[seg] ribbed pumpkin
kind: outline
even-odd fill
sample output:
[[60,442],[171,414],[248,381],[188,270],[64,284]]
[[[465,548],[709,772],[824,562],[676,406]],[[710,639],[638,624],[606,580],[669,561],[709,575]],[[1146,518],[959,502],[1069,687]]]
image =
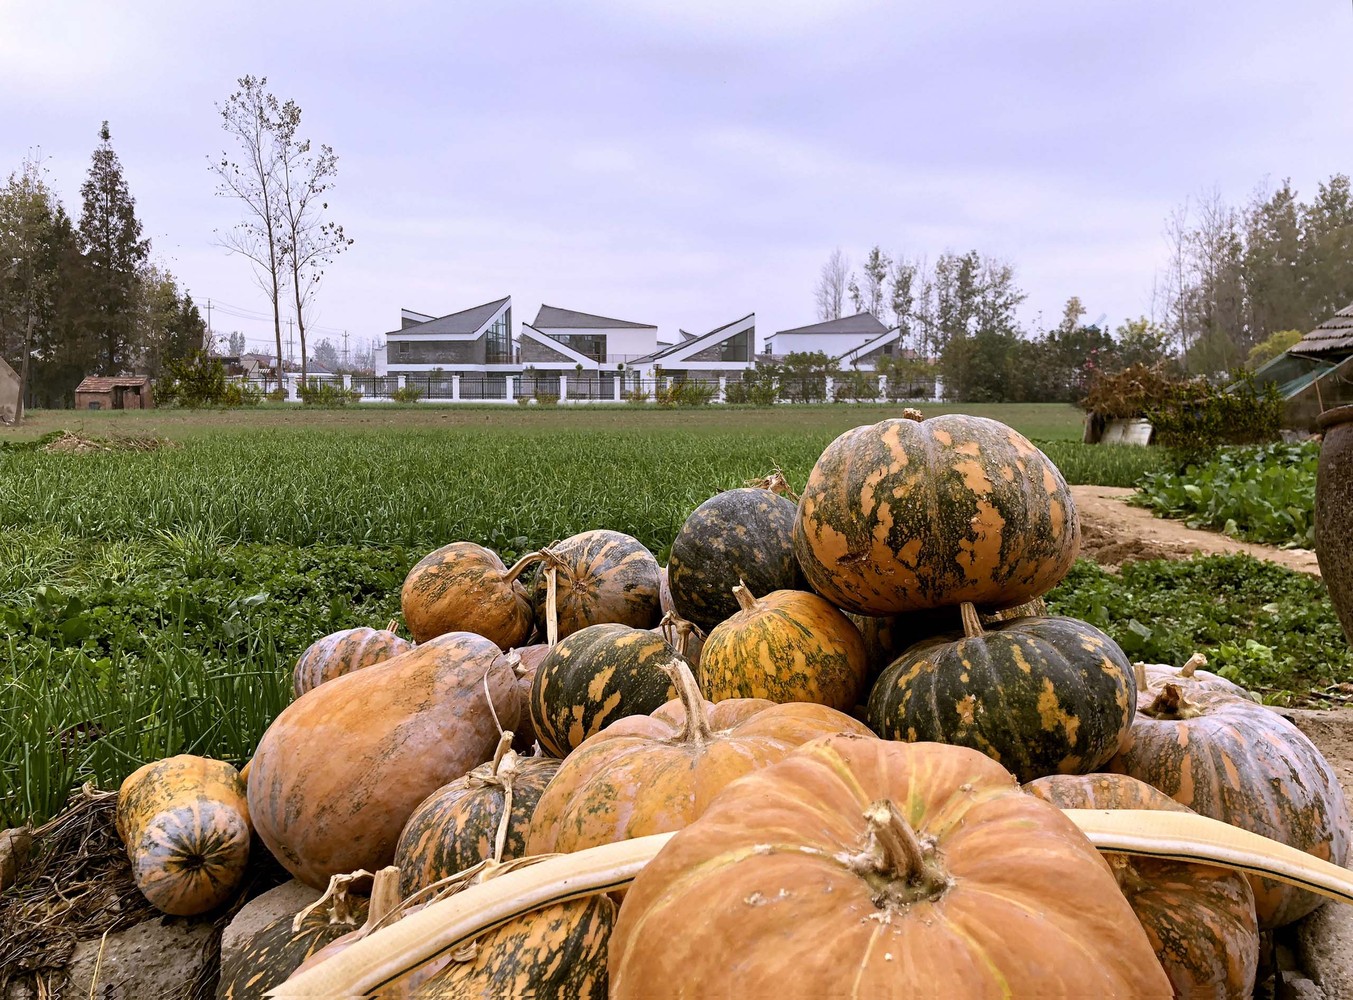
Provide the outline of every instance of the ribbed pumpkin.
[[1053,773],[1089,773],[1106,763],[1123,746],[1134,718],[1136,691],[1131,664],[1113,641],[1093,626],[1071,618],[1019,618],[997,623],[984,631],[971,603],[962,606],[965,635],[956,641],[931,641],[912,648],[879,676],[866,709],[871,728],[886,739],[942,742],[973,748],[989,755],[1026,782]]
[[[1139,691],[1144,691],[1148,688],[1159,690],[1167,683],[1176,683],[1182,680],[1198,687],[1251,700],[1257,700],[1247,689],[1219,675],[1202,669],[1207,663],[1206,655],[1194,653],[1180,668],[1164,664],[1140,664]],[[1139,664],[1134,664],[1134,669],[1138,668]]]
[[526,588],[516,577],[530,564],[524,559],[508,570],[496,552],[471,542],[454,542],[427,555],[410,570],[401,590],[401,605],[406,623],[415,641],[420,643],[449,632],[469,631],[486,637],[503,649],[519,646],[526,641],[533,625],[533,610]]
[[731,698],[760,698],[779,703],[812,702],[848,712],[859,702],[867,679],[867,652],[858,630],[841,611],[819,596],[803,591],[781,590],[756,598],[744,584],[733,588],[741,610],[715,627],[702,647],[701,688],[709,699],[717,703]]
[[701,816],[675,835],[629,886],[609,949],[613,1000],[668,995],[693,997],[1028,998],[1171,997],[1170,986],[1136,918],[1092,844],[1060,811],[1020,791],[1007,771],[980,754],[963,748],[836,736],[813,741],[780,761],[728,786]]
[[143,765],[126,778],[119,789],[115,817],[116,829],[128,853],[135,884],[149,902],[164,913],[179,916],[200,915],[230,900],[240,883],[248,860],[251,835],[245,785],[236,769],[227,762],[183,754]]
[[676,654],[661,636],[650,631],[617,624],[604,624],[587,627],[558,642],[541,662],[533,681],[529,710],[537,741],[548,754],[561,758],[610,723],[629,715],[648,714],[676,695],[660,666]]
[[[394,853],[394,863],[400,870],[400,894],[406,897],[435,882],[465,870],[493,856],[503,860],[524,856],[526,833],[538,799],[561,763],[557,759],[521,757],[511,750],[512,733],[504,732],[493,759],[442,787],[418,805],[403,828]],[[502,837],[501,849],[495,850],[498,836]]]
[[293,671],[293,689],[296,697],[326,681],[387,659],[413,648],[413,643],[401,638],[393,631],[393,623],[386,630],[380,630],[364,627],[342,630],[324,637],[309,646],[300,656]]
[[263,1000],[267,992],[284,981],[310,957],[331,942],[357,929],[366,918],[368,899],[351,894],[352,875],[335,876],[329,891],[315,905],[296,915],[286,914],[259,928],[223,958],[216,1000]]
[[[1307,737],[1272,710],[1247,699],[1180,681],[1142,692],[1127,747],[1108,763],[1108,769],[1143,780],[1196,812],[1274,839],[1341,866],[1349,861],[1350,817],[1346,800],[1333,769]],[[1257,876],[1250,876],[1260,929],[1272,929],[1299,919],[1322,904],[1320,896]]]
[[806,588],[793,549],[792,531],[796,510],[795,503],[768,489],[750,487],[724,491],[703,502],[688,516],[672,543],[668,566],[669,584],[676,613],[707,632],[740,609],[731,591],[741,580],[756,593]]
[[811,588],[845,610],[867,615],[885,615],[968,602],[998,608],[1020,604],[1053,588],[1070,569],[1079,547],[1079,525],[1070,491],[1056,467],[1022,435],[998,421],[953,413],[924,420],[913,410],[914,419],[892,419],[844,432],[820,455],[801,498],[794,530],[794,549]]
[[515,677],[504,655],[490,639],[459,631],[440,636],[405,653],[318,686],[285,708],[264,734],[252,762],[248,792],[250,812],[259,835],[276,858],[299,879],[318,888],[326,885],[331,875],[363,869],[373,871],[389,863],[402,828],[416,806],[432,792],[492,756],[499,737],[498,725],[514,727],[521,709]]
[[539,801],[527,837],[528,854],[570,852],[636,837],[680,829],[701,813],[724,786],[749,772],[781,758],[801,744],[822,735],[841,732],[870,736],[863,724],[826,706],[807,704],[780,705],[760,699],[733,699],[714,704],[704,701],[688,666],[676,658],[663,665],[680,695],[648,716],[633,716],[618,720],[569,755]]
[[646,629],[655,626],[661,616],[660,598],[661,582],[659,565],[650,551],[637,539],[618,531],[596,529],[572,536],[521,559],[524,564],[540,563],[532,596],[536,621],[548,624],[548,579],[554,573],[557,635],[550,637],[551,643],[593,624],[616,623]]
[[[1243,874],[1232,870],[1173,860],[1118,854],[1105,855],[1124,894],[1136,914],[1178,996],[1203,1000],[1250,1000],[1255,984],[1260,944],[1252,891]],[[1027,792],[1061,809],[1155,809],[1169,811],[1190,811],[1150,785],[1121,774],[1096,774],[1083,776],[1055,775],[1035,780],[1024,787]]]

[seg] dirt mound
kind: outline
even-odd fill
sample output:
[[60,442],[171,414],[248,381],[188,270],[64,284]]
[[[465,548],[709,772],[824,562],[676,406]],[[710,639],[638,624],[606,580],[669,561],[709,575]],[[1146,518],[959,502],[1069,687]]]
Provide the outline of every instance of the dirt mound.
[[144,437],[85,438],[64,429],[52,436],[41,445],[41,450],[50,453],[84,454],[88,453],[126,451],[147,452],[175,446],[173,442],[163,438]]
[[1127,535],[1101,522],[1090,520],[1083,517],[1081,522],[1082,534],[1080,555],[1091,560],[1108,569],[1115,569],[1132,562],[1162,559],[1184,559],[1194,554],[1200,550],[1182,543],[1173,544]]

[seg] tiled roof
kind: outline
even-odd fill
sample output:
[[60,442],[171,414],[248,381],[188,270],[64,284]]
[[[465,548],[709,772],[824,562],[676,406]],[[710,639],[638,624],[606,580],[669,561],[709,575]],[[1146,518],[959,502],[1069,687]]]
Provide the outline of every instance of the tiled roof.
[[1310,332],[1296,345],[1290,349],[1291,353],[1304,354],[1318,354],[1336,352],[1341,354],[1353,351],[1353,304],[1332,315]]
[[145,386],[149,383],[149,379],[145,377],[103,377],[91,376],[85,378],[76,388],[75,392],[108,392],[117,387],[132,388],[140,388]]
[[622,328],[653,329],[655,325],[621,320],[551,306],[542,304],[532,325],[537,329],[561,329]]
[[451,336],[469,336],[477,333],[510,298],[509,296],[501,299],[424,322],[412,324],[397,331],[392,331],[386,335],[397,338],[402,334],[437,334]]
[[870,313],[864,312],[803,327],[777,331],[773,336],[784,334],[865,334],[872,337],[885,332],[889,329]]

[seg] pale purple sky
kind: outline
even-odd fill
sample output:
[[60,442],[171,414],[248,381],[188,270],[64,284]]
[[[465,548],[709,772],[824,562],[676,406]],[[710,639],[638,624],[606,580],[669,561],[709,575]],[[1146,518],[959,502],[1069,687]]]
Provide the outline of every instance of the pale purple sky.
[[227,146],[215,109],[245,72],[268,76],[270,89],[303,107],[303,132],[341,156],[332,212],[357,242],[328,272],[311,325],[363,339],[397,327],[401,306],[440,315],[511,293],[517,320],[531,320],[540,302],[699,333],[755,310],[759,335],[815,321],[814,288],[823,259],[838,245],[857,263],[872,244],[911,255],[973,248],[1011,260],[1028,297],[1023,318],[1054,323],[1070,294],[1114,325],[1150,310],[1154,276],[1165,260],[1164,218],[1186,198],[1214,188],[1238,204],[1260,185],[1290,176],[1303,197],[1332,173],[1353,171],[1353,81],[1345,70],[1353,40],[1350,0],[1034,0],[946,4],[860,0],[595,0],[453,3],[196,3],[6,0],[0,4],[0,174],[40,147],[54,185],[74,216],[101,120],[106,119],[155,255],[203,305],[211,298],[216,333],[240,329],[260,348],[270,336],[265,303],[244,262],[215,246],[213,233],[238,221],[236,205],[215,197],[206,161]]

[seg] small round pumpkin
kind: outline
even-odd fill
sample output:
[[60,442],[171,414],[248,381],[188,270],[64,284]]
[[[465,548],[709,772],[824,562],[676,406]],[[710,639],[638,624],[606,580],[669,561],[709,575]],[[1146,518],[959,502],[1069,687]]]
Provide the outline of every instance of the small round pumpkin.
[[792,533],[796,508],[793,502],[769,489],[750,487],[725,491],[701,503],[686,519],[673,541],[668,562],[669,583],[675,612],[707,633],[740,609],[731,589],[743,581],[756,593],[806,588],[793,549]]
[[251,832],[245,785],[236,769],[227,762],[184,754],[144,764],[123,781],[118,796],[114,822],[130,859],[134,881],[147,900],[164,913],[179,916],[200,915],[228,901],[240,884],[248,860]]
[[511,750],[512,732],[505,731],[493,759],[439,789],[418,805],[404,826],[395,849],[394,863],[400,870],[400,894],[405,897],[433,883],[467,869],[491,857],[503,860],[524,856],[526,832],[539,797],[560,766],[559,759],[521,757]]
[[712,798],[729,783],[755,769],[780,759],[805,741],[838,731],[870,736],[863,724],[826,706],[800,703],[780,705],[761,699],[732,699],[714,704],[704,701],[687,664],[674,658],[662,666],[680,695],[648,716],[634,715],[613,723],[571,753],[538,802],[526,842],[529,854],[576,851],[645,835],[680,829],[703,812]]
[[455,542],[440,548],[424,557],[410,571],[401,589],[401,605],[406,623],[415,641],[420,643],[449,632],[468,631],[487,637],[504,650],[525,643],[533,624],[533,612],[529,595],[517,576],[531,563],[521,560],[509,570],[492,550],[471,542]]
[[540,562],[533,593],[535,619],[549,626],[549,576],[555,575],[555,605],[557,634],[549,637],[550,644],[593,624],[616,623],[644,629],[653,627],[661,617],[660,598],[661,582],[659,565],[650,551],[634,537],[617,531],[598,529],[580,533],[523,558],[522,563]]
[[1053,589],[1071,567],[1079,546],[1079,526],[1070,490],[1054,464],[1023,436],[999,421],[953,413],[926,419],[913,410],[910,419],[892,419],[847,431],[829,445],[815,464],[799,504],[794,530],[794,549],[811,588],[845,610],[867,615],[886,615],[969,602],[998,609],[1019,604]]
[[[1143,780],[1198,813],[1276,840],[1342,867],[1349,862],[1350,818],[1346,800],[1333,768],[1304,734],[1274,711],[1247,699],[1179,680],[1142,692],[1128,743],[1106,768]],[[1314,893],[1251,875],[1260,929],[1267,930],[1289,924],[1317,908],[1324,900]]]
[[660,666],[676,654],[661,636],[650,631],[617,624],[599,624],[575,632],[551,648],[538,667],[532,684],[529,712],[537,740],[545,752],[560,759],[611,722],[629,715],[649,713],[676,695]]
[[[1250,1000],[1254,991],[1260,945],[1253,895],[1246,877],[1237,871],[1182,861],[1109,853],[1104,857],[1138,918],[1178,996],[1203,1000]],[[1025,791],[1061,809],[1146,809],[1192,812],[1155,788],[1124,774],[1054,775],[1025,784]]]
[[984,630],[971,603],[962,606],[965,635],[955,641],[932,641],[913,647],[882,674],[870,694],[867,713],[871,728],[886,739],[942,742],[973,748],[989,755],[1025,781],[1056,773],[1087,773],[1104,765],[1125,742],[1137,708],[1135,682],[1130,662],[1113,641],[1093,626],[1071,618],[1019,618],[995,623],[990,630]]
[[290,704],[267,729],[252,760],[248,793],[250,812],[259,836],[279,862],[305,883],[322,888],[332,875],[364,869],[374,871],[389,863],[400,833],[413,810],[433,791],[492,756],[499,739],[499,726],[513,727],[521,710],[515,677],[505,656],[491,640],[466,631],[441,635],[391,659],[326,682]]
[[707,638],[702,651],[701,688],[714,703],[733,698],[759,698],[777,702],[813,702],[847,712],[855,707],[865,687],[868,663],[863,638],[846,616],[825,599],[804,591],[781,590],[756,598],[744,584],[732,588],[742,610],[716,626]]
[[810,742],[780,761],[726,787],[703,814],[675,835],[630,885],[610,945],[610,984],[613,1000],[651,997],[658,983],[665,994],[695,997],[916,997],[976,1000],[1017,997],[1170,997],[1170,984],[1104,860],[1063,812],[1020,791],[1009,773],[983,755],[963,748],[833,735]]
[[296,697],[326,681],[387,659],[413,648],[413,643],[398,636],[394,631],[393,624],[384,630],[361,627],[342,630],[319,639],[305,650],[298,659],[293,672],[293,689]]

